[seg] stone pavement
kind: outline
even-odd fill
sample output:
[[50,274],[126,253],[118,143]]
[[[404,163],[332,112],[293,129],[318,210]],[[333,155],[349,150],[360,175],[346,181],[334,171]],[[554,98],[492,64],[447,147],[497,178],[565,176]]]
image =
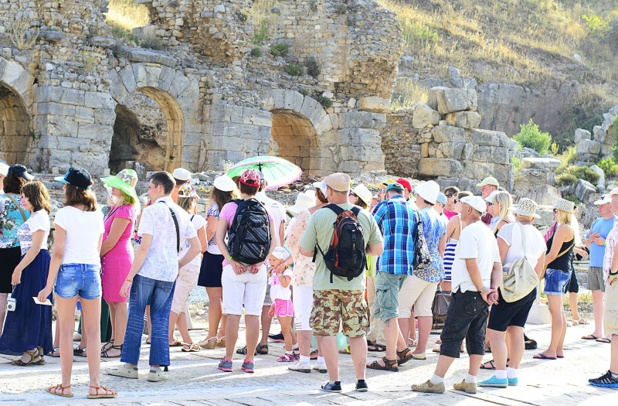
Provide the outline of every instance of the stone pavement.
[[[427,361],[410,361],[397,373],[368,370],[367,375],[370,391],[366,393],[353,392],[354,377],[350,355],[340,355],[341,376],[344,394],[330,394],[321,392],[318,386],[327,379],[327,375],[318,373],[304,374],[287,371],[288,363],[278,363],[275,358],[281,354],[283,344],[269,343],[271,355],[256,357],[256,373],[252,375],[240,371],[241,358],[234,360],[234,373],[223,373],[216,369],[224,349],[206,350],[196,353],[182,353],[179,348],[171,348],[172,364],[167,382],[151,383],[146,381],[148,345],[142,348],[140,380],[132,380],[102,375],[102,383],[120,392],[117,399],[100,401],[86,400],[87,386],[87,365],[84,358],[76,357],[73,372],[74,399],[65,399],[45,393],[45,388],[61,381],[59,359],[47,357],[48,365],[24,368],[11,366],[7,361],[10,357],[0,357],[0,405],[79,404],[120,404],[141,405],[154,404],[199,405],[322,405],[383,405],[395,400],[400,404],[431,405],[477,405],[483,403],[501,405],[608,405],[618,403],[618,389],[598,389],[589,385],[586,379],[598,376],[608,370],[610,345],[581,340],[581,336],[591,332],[591,326],[575,326],[568,329],[566,342],[565,359],[552,361],[532,360],[535,351],[526,351],[520,373],[520,386],[503,389],[480,388],[475,396],[451,390],[452,385],[465,377],[468,359],[465,355],[454,363],[446,378],[447,392],[443,395],[418,394],[410,391],[410,384],[423,382],[431,376],[437,358],[437,354],[430,354]],[[549,340],[549,325],[527,327],[527,334],[538,341],[540,350],[544,349]],[[204,338],[204,330],[196,330],[191,333],[194,339]],[[117,360],[106,360],[101,367],[118,364]],[[491,372],[481,370],[479,378],[483,379],[490,376]],[[438,335],[431,335],[431,343],[437,339]]]

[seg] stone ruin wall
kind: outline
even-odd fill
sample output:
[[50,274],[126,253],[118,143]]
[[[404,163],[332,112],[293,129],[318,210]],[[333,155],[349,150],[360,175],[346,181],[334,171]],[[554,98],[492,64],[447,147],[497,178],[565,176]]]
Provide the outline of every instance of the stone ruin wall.
[[[193,170],[220,169],[224,161],[236,161],[255,154],[279,153],[302,165],[306,172],[320,175],[337,169],[352,173],[384,168],[380,131],[386,120],[390,92],[402,46],[401,32],[394,16],[368,0],[339,2],[278,1],[278,23],[270,43],[287,42],[292,54],[284,61],[268,56],[250,58],[254,28],[251,19],[240,17],[248,14],[253,2],[192,0],[143,2],[150,8],[151,24],[168,45],[166,52],[126,47],[113,41],[104,22],[105,1],[51,2],[10,0],[0,3],[0,99],[2,127],[1,153],[9,162],[24,161],[40,172],[80,164],[102,174],[109,164],[130,165],[147,155],[151,160],[146,169],[169,169],[181,164]],[[283,64],[322,54],[333,58],[320,61],[321,74],[315,78],[305,75],[296,78],[282,72]],[[22,34],[25,38],[38,34],[38,40],[21,50],[9,39],[9,28],[15,20],[28,22]],[[333,101],[332,106],[325,108],[318,101],[323,96]],[[136,138],[135,144],[124,145]]]

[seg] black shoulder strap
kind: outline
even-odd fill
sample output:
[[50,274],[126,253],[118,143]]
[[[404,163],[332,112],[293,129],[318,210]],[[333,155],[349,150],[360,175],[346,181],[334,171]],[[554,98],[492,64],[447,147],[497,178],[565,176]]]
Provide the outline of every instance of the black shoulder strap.
[[354,206],[351,210],[356,217],[358,217],[358,216],[360,212],[360,207]]
[[329,204],[323,208],[327,208],[333,211],[337,216],[345,211],[344,209],[335,204]]
[[165,204],[168,208],[171,214],[175,227],[176,231],[177,243],[177,251],[179,254],[180,250],[180,238],[179,225],[178,220],[175,213],[172,209],[172,208],[168,206],[165,202],[161,201],[159,202]]

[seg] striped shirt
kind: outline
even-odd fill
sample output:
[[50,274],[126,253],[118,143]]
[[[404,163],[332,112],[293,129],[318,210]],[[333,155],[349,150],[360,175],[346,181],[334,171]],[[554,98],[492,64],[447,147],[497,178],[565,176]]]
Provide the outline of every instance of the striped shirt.
[[458,242],[459,241],[450,237],[446,244],[443,262],[445,275],[443,280],[447,281],[451,281],[451,271],[452,267],[455,257],[455,250]]
[[384,237],[384,251],[378,261],[379,267],[379,271],[391,274],[397,274],[412,275],[413,270],[414,248],[414,240],[413,235],[417,228],[416,213],[406,202],[403,196],[397,195],[387,200],[379,203],[374,212],[375,219]]

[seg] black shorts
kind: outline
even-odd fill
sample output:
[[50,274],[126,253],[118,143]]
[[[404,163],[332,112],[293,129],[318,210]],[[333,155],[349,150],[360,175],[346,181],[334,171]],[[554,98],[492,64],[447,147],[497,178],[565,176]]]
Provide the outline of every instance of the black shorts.
[[205,252],[203,256],[197,285],[204,287],[216,287],[221,288],[222,264],[225,256]]
[[16,247],[14,248],[8,248],[0,249],[0,293],[12,293],[12,275],[15,268],[19,263],[21,259],[21,247]]
[[460,347],[465,337],[466,345],[468,354],[473,355],[484,355],[486,326],[488,314],[488,305],[482,298],[479,292],[472,291],[468,291],[463,293],[459,292],[452,293],[443,330],[440,337],[442,342],[440,349],[440,355],[456,358],[460,358]]
[[500,293],[498,305],[492,306],[487,327],[495,331],[505,332],[509,326],[513,326],[524,327],[533,303],[536,298],[537,291],[536,288],[526,296],[517,301],[509,303],[509,302],[504,301]]
[[572,268],[569,282],[567,283],[566,292],[564,293],[578,293],[579,291],[579,286],[576,274]]

